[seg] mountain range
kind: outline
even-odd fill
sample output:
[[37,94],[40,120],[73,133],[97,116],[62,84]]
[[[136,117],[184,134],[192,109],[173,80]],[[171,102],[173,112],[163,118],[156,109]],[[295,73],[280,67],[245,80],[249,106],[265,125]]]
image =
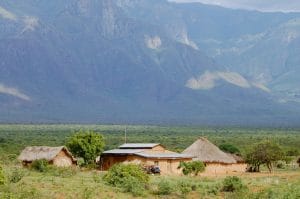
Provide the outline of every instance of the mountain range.
[[300,70],[300,13],[266,13],[254,11],[236,10],[197,3],[178,4],[162,0],[54,0],[50,1],[30,0],[2,0],[0,6],[0,122],[5,123],[25,122],[42,123],[138,123],[167,124],[222,125],[298,125],[300,113],[300,79],[297,74]]

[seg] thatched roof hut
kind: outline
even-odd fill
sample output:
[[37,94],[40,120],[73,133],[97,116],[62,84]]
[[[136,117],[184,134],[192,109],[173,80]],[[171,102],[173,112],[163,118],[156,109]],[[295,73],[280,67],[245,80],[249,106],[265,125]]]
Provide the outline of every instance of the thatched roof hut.
[[220,149],[205,138],[201,137],[203,138],[200,138],[190,146],[182,152],[185,154],[190,155],[194,157],[193,160],[196,161],[200,161],[204,162],[206,166],[205,171],[205,173],[211,174],[237,172],[245,172],[247,167],[247,163],[246,165],[243,160],[239,157],[234,155],[228,154],[220,150]]
[[40,160],[44,159],[48,161],[51,164],[61,167],[67,167],[73,165],[77,163],[77,161],[68,150],[66,147],[62,146],[57,147],[37,146],[30,146],[32,147],[27,147],[23,150],[18,158],[19,160],[23,162],[23,165],[27,165],[31,163],[36,160]]
[[228,155],[224,152],[220,150],[220,149],[205,138],[199,138],[199,139],[182,152],[185,154],[192,155],[194,158],[194,160],[198,160],[207,163],[222,163],[229,164],[236,163],[236,161],[233,157]]
[[241,156],[234,154],[228,153],[226,154],[232,157],[236,160],[237,163],[245,163],[245,161]]

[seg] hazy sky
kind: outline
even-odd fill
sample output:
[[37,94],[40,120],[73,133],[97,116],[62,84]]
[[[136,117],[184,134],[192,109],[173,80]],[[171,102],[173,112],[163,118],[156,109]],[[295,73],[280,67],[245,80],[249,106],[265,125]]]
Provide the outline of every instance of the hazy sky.
[[300,0],[171,0],[169,1],[182,2],[200,2],[208,4],[213,4],[231,8],[239,8],[255,10],[266,11],[281,11],[286,12],[295,11],[300,12]]

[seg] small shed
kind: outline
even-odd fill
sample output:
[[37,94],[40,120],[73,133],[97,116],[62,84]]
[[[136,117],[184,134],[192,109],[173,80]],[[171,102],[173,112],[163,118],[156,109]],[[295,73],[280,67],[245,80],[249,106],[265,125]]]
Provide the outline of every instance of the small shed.
[[240,172],[245,172],[247,167],[247,165],[242,159],[242,158],[234,155],[228,154],[222,151],[215,145],[205,138],[201,137],[186,149],[183,152],[183,154],[190,155],[194,157],[193,160],[196,161],[200,161],[204,162],[206,166],[205,173],[210,173],[215,174],[219,173]]
[[22,161],[22,165],[26,166],[30,165],[33,161],[45,159],[46,160],[51,164],[52,164],[58,167],[69,167],[77,164],[77,161],[68,150],[65,146],[54,147],[42,146],[30,146],[32,147],[27,147],[23,150],[18,158],[18,160]]

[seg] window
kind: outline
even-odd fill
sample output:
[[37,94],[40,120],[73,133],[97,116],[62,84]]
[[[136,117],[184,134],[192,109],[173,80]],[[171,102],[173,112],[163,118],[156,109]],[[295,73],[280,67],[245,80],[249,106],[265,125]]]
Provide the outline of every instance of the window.
[[154,164],[155,166],[159,166],[159,162],[157,161],[155,161]]

